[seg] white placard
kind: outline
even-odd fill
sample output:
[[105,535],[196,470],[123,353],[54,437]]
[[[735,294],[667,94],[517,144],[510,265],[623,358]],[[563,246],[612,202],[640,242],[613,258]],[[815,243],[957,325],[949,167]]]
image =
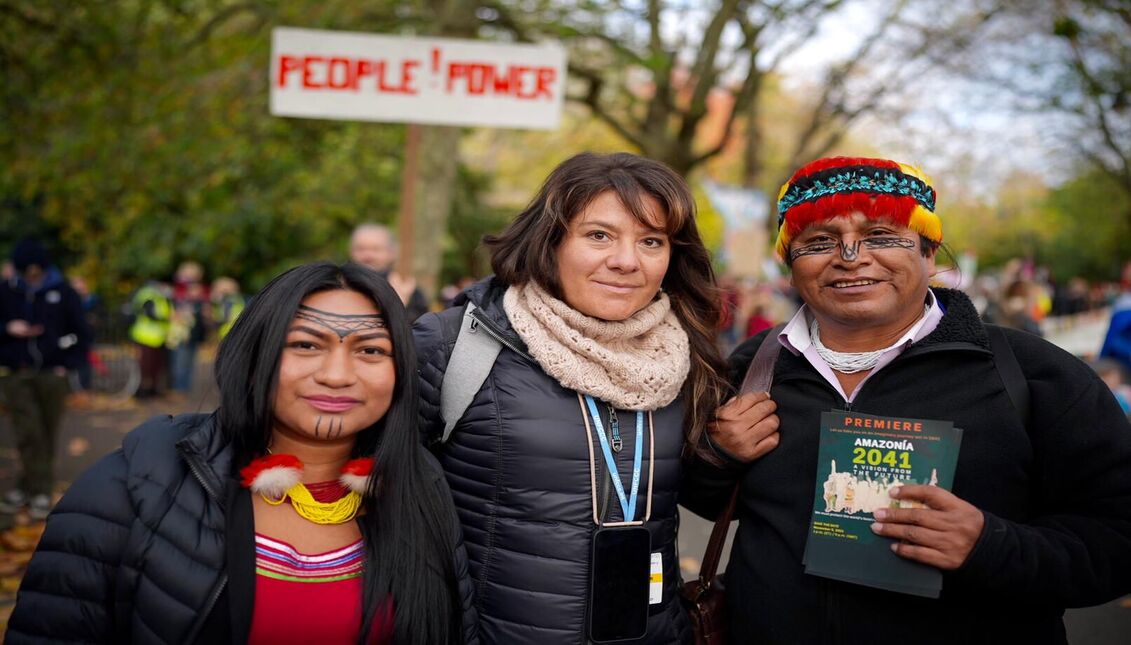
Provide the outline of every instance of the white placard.
[[270,110],[273,115],[345,120],[358,120],[446,125],[552,129],[559,125],[566,79],[566,51],[558,44],[501,44],[467,40],[407,37],[280,27],[273,29],[270,74]]

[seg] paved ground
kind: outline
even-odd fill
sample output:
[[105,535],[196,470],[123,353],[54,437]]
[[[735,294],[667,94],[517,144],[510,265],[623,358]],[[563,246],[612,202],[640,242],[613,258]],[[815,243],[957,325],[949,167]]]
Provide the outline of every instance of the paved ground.
[[[184,399],[161,399],[140,404],[134,401],[93,400],[83,407],[72,407],[66,414],[59,444],[57,465],[58,489],[61,493],[76,476],[105,454],[117,448],[124,434],[149,417],[159,414],[212,410],[216,397],[207,367],[202,365],[197,380],[201,387],[192,396]],[[1077,645],[1125,645],[1131,641],[1131,597],[1096,608],[1069,611],[1066,618],[1071,642]],[[16,528],[0,525],[0,630],[5,623],[15,598],[21,568],[37,536],[38,526],[18,517]],[[1049,338],[1076,353],[1084,354],[1096,351],[1106,328],[1106,320],[1098,318],[1050,329]],[[680,548],[685,576],[694,577],[712,525],[689,513],[684,513],[680,533]],[[17,461],[10,426],[5,418],[0,424],[0,472],[0,491],[7,490],[13,484]]]

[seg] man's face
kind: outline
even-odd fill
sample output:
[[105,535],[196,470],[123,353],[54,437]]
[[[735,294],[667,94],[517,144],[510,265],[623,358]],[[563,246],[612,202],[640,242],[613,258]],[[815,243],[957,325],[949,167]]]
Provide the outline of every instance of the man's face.
[[33,264],[26,267],[20,274],[24,281],[30,284],[38,284],[43,278],[45,274],[43,268],[38,265]]
[[824,331],[858,334],[866,330],[878,339],[895,339],[922,315],[929,279],[935,273],[935,251],[922,255],[919,234],[906,227],[879,220],[869,219],[858,211],[814,224],[802,231],[790,244],[789,252],[792,259],[792,282]]
[[392,266],[395,258],[388,233],[380,230],[363,230],[355,233],[351,241],[350,252],[350,257],[353,262],[363,265],[380,272],[388,271]]

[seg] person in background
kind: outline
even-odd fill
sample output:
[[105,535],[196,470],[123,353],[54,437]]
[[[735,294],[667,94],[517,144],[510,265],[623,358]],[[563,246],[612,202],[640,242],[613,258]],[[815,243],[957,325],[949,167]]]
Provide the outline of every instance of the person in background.
[[1124,276],[1121,282],[1121,290],[1111,306],[1111,312],[1107,330],[1099,354],[1099,358],[1109,358],[1118,362],[1125,371],[1131,372],[1131,276],[1131,261],[1125,267]]
[[1092,367],[1104,382],[1109,387],[1125,413],[1131,416],[1131,388],[1126,384],[1124,368],[1115,360],[1110,358],[1100,358],[1093,362]]
[[1036,313],[1038,310],[1036,290],[1038,289],[1034,283],[1023,280],[1015,280],[1007,286],[1004,292],[1000,310],[1000,315],[995,322],[999,324],[1028,332],[1038,336],[1043,335]]
[[[1064,609],[1103,603],[1131,591],[1131,426],[1106,385],[1084,362],[1037,336],[1007,328],[987,328],[964,292],[931,286],[944,225],[935,211],[936,193],[928,177],[917,168],[882,159],[836,157],[817,160],[798,170],[779,193],[777,253],[806,304],[774,339],[763,333],[739,347],[731,357],[732,385],[740,384],[763,341],[779,344],[770,392],[780,432],[765,436],[719,418],[708,436],[731,461],[729,468],[694,464],[681,502],[705,517],[714,517],[739,482],[738,527],[726,573],[726,598],[732,633],[753,644],[821,643],[918,644],[992,643],[1065,644]],[[816,479],[822,413],[844,411],[904,419],[943,420],[963,430],[951,491],[925,484],[901,484],[887,491],[901,508],[877,508],[868,527],[899,558],[941,571],[942,589],[938,599],[907,594],[806,574],[805,557],[818,489]],[[1027,410],[1005,384],[1011,363],[1028,394]],[[1008,346],[1016,361],[992,349],[991,333]],[[776,436],[777,448],[765,454],[758,446]]]
[[211,287],[212,313],[212,322],[217,331],[217,340],[221,341],[227,336],[235,322],[246,306],[246,302],[237,281],[229,277],[220,277],[215,280]]
[[[85,278],[81,276],[73,276],[69,281],[79,296],[86,321],[90,330],[92,346],[99,333],[99,314],[101,310],[101,300],[90,288]],[[79,385],[83,391],[89,391],[92,385],[93,377],[93,366],[92,362],[98,359],[88,351],[88,359],[77,371]]]
[[128,335],[138,348],[138,358],[140,377],[140,383],[135,397],[141,399],[152,397],[161,394],[168,375],[168,359],[166,345],[169,332],[169,323],[172,316],[172,305],[168,286],[156,280],[150,280],[141,286],[134,294],[130,302],[130,314],[133,319]]
[[189,261],[181,264],[175,273],[173,292],[173,311],[166,345],[170,350],[170,389],[182,397],[191,394],[196,364],[195,360],[198,347],[205,339],[209,323],[210,314],[208,289],[203,282],[203,269],[198,263]]
[[54,481],[55,448],[68,390],[67,370],[79,370],[85,362],[91,338],[79,296],[53,264],[43,245],[38,240],[24,239],[15,246],[11,258],[15,274],[0,286],[0,388],[9,408],[16,436],[22,470],[17,488],[7,491],[0,499],[0,512],[14,513],[26,506],[31,519],[44,519],[50,510]]
[[366,223],[357,226],[351,234],[349,252],[351,261],[368,267],[376,271],[390,283],[401,297],[411,322],[429,311],[428,299],[413,277],[402,275],[395,270],[398,249],[396,239],[389,227],[378,224]]
[[314,643],[329,645],[476,645],[476,622],[465,552],[450,494],[437,461],[420,446],[417,425],[417,384],[412,336],[397,294],[372,271],[353,264],[318,263],[294,268],[273,279],[249,306],[219,349],[214,370],[221,402],[214,413],[155,417],[126,435],[122,446],[84,473],[58,503],[24,575],[5,638],[5,643]]

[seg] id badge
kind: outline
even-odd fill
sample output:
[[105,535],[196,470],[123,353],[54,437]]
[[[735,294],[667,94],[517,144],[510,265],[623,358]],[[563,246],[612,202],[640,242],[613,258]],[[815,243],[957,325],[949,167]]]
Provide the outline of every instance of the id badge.
[[646,635],[649,610],[652,554],[650,532],[643,526],[600,527],[593,535],[590,569],[590,586],[588,620],[589,637],[593,642],[603,643],[642,638]]

